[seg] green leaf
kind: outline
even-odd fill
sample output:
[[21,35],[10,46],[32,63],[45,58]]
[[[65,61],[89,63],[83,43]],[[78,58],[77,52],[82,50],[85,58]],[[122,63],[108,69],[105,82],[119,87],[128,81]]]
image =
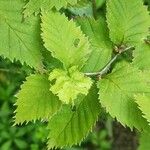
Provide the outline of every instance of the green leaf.
[[146,7],[143,4],[142,0],[108,0],[107,3],[107,18],[108,26],[110,30],[110,36],[112,41],[117,45],[125,44],[130,45],[134,45],[138,43],[144,39],[147,36],[148,32],[148,28],[150,25],[150,17]]
[[76,97],[80,94],[87,95],[92,84],[92,80],[88,77],[84,77],[86,76],[82,73],[78,71],[76,67],[71,67],[67,73],[66,71],[59,69],[55,69],[50,73],[49,80],[51,81],[55,80],[54,84],[52,84],[50,89],[53,93],[57,95],[62,102],[68,104],[70,103],[74,105],[74,100],[78,98]]
[[104,4],[106,1],[107,0],[96,0],[96,4],[98,8],[101,8]]
[[69,4],[71,5],[75,5],[77,2],[77,0],[28,0],[30,1],[26,4],[24,13],[25,17],[29,16],[34,13],[36,14],[40,13],[40,11],[41,9],[45,11],[45,12],[49,11],[54,7],[58,10],[62,8],[62,7],[66,8],[68,4],[69,6]]
[[52,56],[60,60],[64,65],[64,67],[69,68],[73,66],[77,66],[80,68],[84,65],[88,58],[91,51],[89,49],[89,44],[88,40],[82,32],[79,27],[76,27],[76,24],[71,19],[70,21],[66,18],[64,14],[61,14],[57,12],[52,12],[52,11],[48,13],[43,13],[42,18],[42,32],[43,30],[42,37],[43,39],[45,44],[44,44],[47,49],[52,52]]
[[137,69],[130,65],[126,63],[121,63],[116,66],[112,72],[99,81],[98,86],[100,90],[99,93],[99,98],[102,105],[102,106],[106,108],[106,111],[108,111],[112,117],[116,117],[116,118],[122,125],[126,126],[126,125],[130,127],[131,129],[135,127],[140,130],[149,130],[150,129],[148,125],[148,123],[145,118],[142,117],[142,113],[138,107],[134,99],[134,95],[136,94],[143,93],[150,93],[150,89],[147,85],[147,81],[144,73],[143,73]]
[[144,43],[141,43],[138,45],[134,51],[133,55],[133,57],[134,55],[133,64],[139,68],[139,69],[146,70],[150,70],[150,58],[149,60],[150,56],[150,45],[147,44],[143,42]]
[[73,144],[77,144],[81,142],[81,140],[83,140],[91,130],[93,126],[97,120],[100,113],[100,105],[98,99],[97,90],[94,86],[94,88],[92,88],[87,96],[80,99],[80,103],[77,105],[75,110],[72,110],[70,106],[68,105],[64,105],[60,111],[55,115],[53,116],[49,122],[48,128],[50,131],[49,136],[48,147],[49,149],[54,147],[57,148],[57,147],[61,148],[65,146],[72,146]]
[[86,64],[83,68],[82,70],[85,72],[91,72],[98,71],[104,67],[110,59],[111,58],[112,50],[112,44],[109,39],[109,36],[107,26],[105,20],[102,18],[96,21],[92,18],[78,18],[77,21],[81,27],[82,31],[89,37],[89,42],[90,40],[92,52],[89,59],[88,60]]
[[23,19],[22,14],[21,14],[24,3],[22,0],[0,0],[0,51],[0,55],[4,55],[3,56],[8,58],[12,61],[15,59],[20,61],[22,63],[26,62],[25,63],[30,66],[36,68],[41,69],[42,65],[42,58],[40,50],[42,49],[41,43],[40,32],[40,26],[39,24],[40,22],[38,17],[33,17],[33,15],[30,19],[26,19],[24,22]]
[[150,97],[145,95],[146,94],[140,95],[142,94],[139,94],[135,96],[136,102],[138,104],[139,108],[142,112],[144,115],[142,116],[148,120],[149,123],[150,121],[150,108],[149,110],[150,106]]
[[11,148],[12,142],[13,141],[9,140],[5,142],[0,146],[1,150],[9,150]]
[[46,75],[35,74],[28,77],[27,78],[25,82],[22,86],[21,89],[17,95],[17,99],[18,97],[16,104],[17,106],[15,118],[15,124],[17,124],[22,123],[26,121],[27,122],[38,119],[49,119],[52,115],[58,111],[61,105],[61,103],[56,96],[52,94],[49,90],[50,86],[50,84]]
[[150,141],[150,137],[149,133],[142,133],[140,139],[140,145],[138,149],[139,150],[149,150],[150,148],[150,144],[149,139]]
[[91,16],[89,17],[93,16],[92,5],[90,1],[84,0],[80,0],[76,5],[68,8],[69,11],[76,16]]

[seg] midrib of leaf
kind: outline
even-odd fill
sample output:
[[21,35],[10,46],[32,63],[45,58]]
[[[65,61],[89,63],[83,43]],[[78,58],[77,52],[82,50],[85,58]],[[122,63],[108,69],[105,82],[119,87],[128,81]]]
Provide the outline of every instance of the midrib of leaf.
[[[75,113],[74,111],[71,117],[65,126],[62,130],[57,137],[58,138],[55,138],[56,143],[59,139],[59,137],[62,133],[63,134],[64,131],[64,137],[66,132],[65,131],[71,122],[71,127],[73,125],[72,122],[72,120],[76,112],[78,112],[79,109],[84,101],[84,96],[76,108]],[[86,115],[84,110],[83,109],[84,113],[84,116],[85,120],[84,118],[85,122],[88,122],[88,119],[86,119]],[[90,105],[88,105],[92,114],[92,118],[94,115],[93,111],[90,106]],[[78,124],[79,129],[80,131],[79,132],[83,131],[82,130],[80,124]],[[74,132],[71,132],[72,138],[73,140],[74,137],[72,133]],[[78,115],[78,120],[80,120],[80,115]],[[71,128],[72,131],[74,128]],[[88,129],[91,130],[91,128]],[[61,112],[61,109],[60,110]],[[75,135],[75,132],[74,133]],[[88,132],[87,133],[88,135]]]
[[[96,35],[94,30],[93,29],[91,22],[89,21],[90,26],[92,30],[92,34],[95,36],[96,42],[97,45],[94,44],[95,47],[96,45],[96,49],[98,44],[99,46],[99,41],[97,36]],[[97,58],[97,61],[96,62],[98,63],[95,63],[93,71],[94,69],[95,71],[96,66],[100,63],[97,62],[102,61],[101,60]],[[99,57],[101,54],[102,53],[99,53]],[[91,54],[92,54],[92,53],[91,52]],[[89,57],[90,57],[90,56],[89,55]]]

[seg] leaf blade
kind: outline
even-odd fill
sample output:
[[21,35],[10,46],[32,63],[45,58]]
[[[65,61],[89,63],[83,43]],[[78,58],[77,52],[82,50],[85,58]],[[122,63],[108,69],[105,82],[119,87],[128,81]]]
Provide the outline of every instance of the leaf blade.
[[73,5],[75,5],[77,2],[77,0],[54,0],[56,1],[50,0],[30,0],[25,6],[25,8],[24,13],[25,17],[30,16],[34,13],[37,15],[39,12],[40,14],[40,10],[43,10],[47,12],[51,10],[54,6],[57,10],[59,10],[63,7],[66,8],[68,4]]
[[138,93],[149,93],[150,91],[149,87],[147,85],[147,81],[144,75],[137,69],[125,63],[126,64],[120,64],[114,69],[112,73],[108,75],[103,79],[99,81],[98,86],[100,90],[99,93],[99,98],[101,103],[103,107],[105,107],[112,117],[116,118],[122,125],[126,126],[126,125],[130,127],[132,129],[134,127],[141,131],[142,130],[147,130],[149,131],[150,127],[149,129],[148,123],[146,119],[142,117],[142,113],[134,100],[134,95]]
[[112,43],[110,42],[109,35],[106,23],[104,19],[105,18],[101,18],[96,21],[92,18],[85,18],[81,17],[83,18],[77,18],[77,22],[81,27],[82,31],[89,37],[90,44],[91,46],[92,52],[87,62],[84,66],[82,70],[84,71],[82,72],[95,72],[101,70],[108,62],[111,58],[113,48],[112,47]]
[[[8,58],[12,61],[14,61],[14,59],[18,60],[23,64],[24,62],[31,67],[33,67],[40,70],[43,67],[42,60],[41,48],[42,49],[40,34],[39,18],[37,17],[33,17],[33,16],[29,19],[25,21],[22,20],[22,13],[21,15],[23,4],[25,3],[20,0],[14,0],[13,2],[10,0],[1,0],[0,3],[0,18],[1,16],[0,23],[0,33],[1,37],[0,46],[0,55],[1,55]],[[7,6],[7,10],[5,7],[3,6]]]
[[17,124],[25,122],[33,121],[41,119],[48,119],[54,114],[58,111],[61,106],[61,103],[56,96],[53,95],[49,90],[49,84],[48,77],[44,75],[35,74],[28,77],[27,76],[27,81],[23,84],[20,91],[17,95],[17,100],[16,104],[17,106],[15,118],[15,124]]
[[134,45],[141,41],[146,37],[148,33],[148,29],[150,25],[150,17],[148,12],[146,8],[141,0],[129,0],[131,1],[123,0],[111,0],[107,1],[107,20],[108,26],[110,30],[110,37],[114,44],[118,45],[118,46],[122,44],[129,45]]
[[[59,147],[72,146],[73,144],[77,144],[81,142],[91,129],[91,128],[95,123],[97,120],[98,116],[100,112],[100,107],[99,102],[97,98],[97,90],[93,89],[91,89],[90,94],[86,97],[81,99],[81,100],[75,111],[72,111],[68,105],[64,105],[60,111],[51,119],[49,123],[48,128],[50,131],[49,136],[48,147],[49,149],[55,147],[55,148]],[[91,100],[92,98],[92,102]],[[62,118],[63,116],[63,120]]]
[[42,36],[43,40],[45,44],[44,44],[47,49],[47,50],[51,51],[53,56],[58,59],[63,63],[65,68],[69,68],[73,66],[78,66],[80,69],[84,65],[88,58],[91,51],[89,49],[89,44],[88,40],[82,32],[79,27],[77,27],[75,23],[71,20],[69,21],[64,14],[61,14],[57,12],[52,12],[52,11],[49,13],[44,13],[42,16],[42,32],[43,30]]
[[82,73],[78,71],[77,67],[74,66],[74,67],[69,68],[68,72],[65,71],[60,69],[55,69],[51,72],[49,76],[49,80],[52,82],[55,81],[55,82],[51,84],[51,86],[50,91],[51,91],[56,95],[57,95],[62,102],[66,104],[70,104],[74,105],[75,103],[75,101],[79,95],[84,94],[82,95],[87,95],[91,87],[93,82],[92,81],[89,77],[87,77]]

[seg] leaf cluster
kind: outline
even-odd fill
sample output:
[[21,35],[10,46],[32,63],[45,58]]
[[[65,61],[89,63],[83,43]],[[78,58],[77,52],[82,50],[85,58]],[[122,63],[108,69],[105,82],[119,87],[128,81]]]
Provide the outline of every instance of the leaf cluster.
[[[15,124],[21,124],[25,122],[40,120],[48,122],[49,137],[48,144],[48,148],[60,148],[80,143],[87,135],[94,125],[100,115],[103,107],[112,117],[117,119],[122,125],[130,127],[131,129],[135,128],[146,134],[150,132],[150,113],[149,109],[150,103],[150,87],[149,83],[150,67],[150,39],[149,41],[150,16],[148,11],[142,0],[110,0],[100,3],[99,7],[105,3],[106,9],[103,14],[98,13],[97,3],[91,2],[84,0],[30,0],[27,2],[20,0],[0,0],[0,34],[1,38],[0,45],[0,55],[9,58],[11,61],[18,60],[22,63],[34,68],[34,73],[27,77],[16,97],[17,97],[15,116]],[[68,12],[72,12],[72,16],[68,15]],[[94,10],[91,12],[91,7]]]

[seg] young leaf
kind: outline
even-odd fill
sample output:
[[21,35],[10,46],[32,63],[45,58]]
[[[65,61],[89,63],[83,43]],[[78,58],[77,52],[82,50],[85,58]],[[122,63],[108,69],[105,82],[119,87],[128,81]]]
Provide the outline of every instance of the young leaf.
[[89,49],[89,44],[88,40],[85,36],[81,31],[79,27],[76,27],[76,24],[71,19],[70,21],[66,18],[64,14],[61,14],[57,12],[52,12],[52,11],[48,13],[43,13],[42,18],[42,32],[43,30],[42,37],[44,42],[45,47],[50,51],[51,51],[53,56],[58,59],[63,63],[65,68],[69,68],[73,66],[77,66],[80,68],[84,65],[87,60],[89,55],[91,51]]
[[51,81],[55,80],[55,83],[51,86],[50,90],[55,94],[58,95],[59,99],[64,103],[68,104],[70,103],[74,105],[74,100],[78,98],[76,97],[80,94],[87,95],[90,88],[92,84],[92,80],[89,78],[84,76],[84,74],[78,71],[76,67],[71,67],[67,73],[66,71],[59,69],[54,69],[53,72],[50,73],[49,80]]
[[134,51],[133,56],[134,56],[133,63],[135,66],[139,67],[139,69],[146,70],[150,70],[150,58],[149,60],[150,56],[150,45],[149,45],[145,43],[140,43],[136,48]]
[[58,111],[61,105],[61,103],[56,96],[52,94],[49,90],[50,84],[46,75],[35,74],[28,77],[27,76],[27,81],[22,85],[21,89],[17,95],[17,99],[18,97],[16,104],[17,106],[15,120],[15,124],[17,124],[22,123],[26,121],[27,122],[38,119],[49,119],[52,115]]
[[148,28],[150,25],[150,17],[146,7],[143,4],[142,0],[108,0],[107,3],[107,18],[108,26],[110,30],[110,37],[114,44],[115,43],[117,45],[125,44],[129,44],[134,45],[138,43],[146,37],[148,33]]
[[58,10],[63,7],[67,7],[68,4],[75,5],[77,2],[77,0],[28,0],[30,1],[26,4],[24,13],[25,17],[29,16],[34,13],[37,14],[39,13],[41,9],[47,12],[48,11],[49,11],[54,7]]
[[150,128],[147,121],[142,117],[142,113],[139,109],[134,99],[134,95],[140,93],[150,93],[150,89],[147,85],[147,81],[144,74],[137,69],[128,64],[123,64],[121,63],[116,66],[112,72],[99,81],[98,86],[100,90],[99,93],[99,98],[101,103],[103,107],[105,107],[112,117],[116,117],[116,118],[121,124],[125,126],[126,125],[130,127],[131,129],[135,127],[140,130],[149,130]]
[[68,146],[72,146],[73,144],[77,144],[81,142],[87,135],[91,130],[93,126],[97,120],[100,113],[100,105],[98,99],[97,90],[95,87],[91,89],[88,95],[83,97],[80,99],[80,103],[77,105],[75,110],[72,110],[70,106],[68,105],[64,105],[60,111],[50,119],[49,123],[48,128],[50,131],[49,136],[48,147],[49,149],[54,148]]
[[145,95],[143,95],[139,94],[135,96],[136,102],[138,105],[143,114],[144,114],[143,117],[147,119],[149,123],[150,121],[150,108],[149,110],[150,106],[150,97]]
[[21,1],[23,0],[0,0],[0,51],[0,55],[4,55],[3,56],[8,58],[12,61],[15,59],[20,61],[22,63],[26,62],[27,65],[40,69],[41,69],[42,65],[42,58],[40,50],[41,50],[40,30],[40,26],[39,24],[40,22],[38,17],[33,17],[33,16],[29,19],[23,21],[22,15],[21,13],[24,2]]
[[81,28],[84,33],[89,37],[89,42],[90,40],[92,52],[89,59],[88,60],[86,64],[83,68],[82,70],[85,72],[89,72],[98,71],[103,68],[110,59],[111,58],[112,50],[112,44],[109,39],[109,36],[107,26],[105,20],[102,18],[96,21],[94,19],[90,18],[79,18],[78,17],[77,22],[80,26],[81,24]]

